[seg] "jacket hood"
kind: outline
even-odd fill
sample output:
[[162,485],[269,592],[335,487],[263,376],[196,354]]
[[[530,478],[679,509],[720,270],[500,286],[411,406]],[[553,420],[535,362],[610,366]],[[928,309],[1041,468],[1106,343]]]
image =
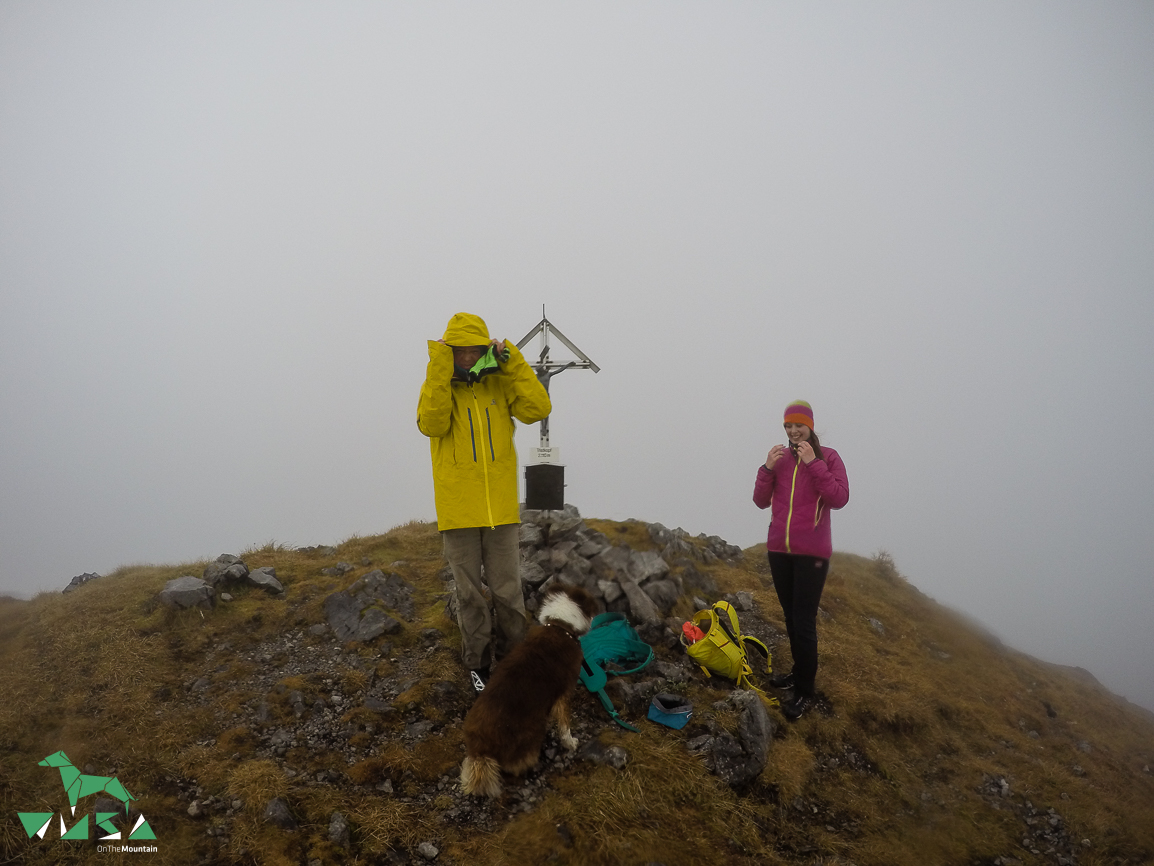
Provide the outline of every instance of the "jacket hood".
[[451,346],[483,346],[489,344],[490,338],[484,319],[476,315],[462,312],[456,314],[450,319],[443,337],[444,342]]

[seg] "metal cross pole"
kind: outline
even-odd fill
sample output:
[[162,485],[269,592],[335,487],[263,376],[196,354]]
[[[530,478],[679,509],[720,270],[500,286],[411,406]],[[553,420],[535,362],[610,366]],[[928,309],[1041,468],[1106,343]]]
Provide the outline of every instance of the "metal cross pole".
[[[542,311],[542,320],[516,344],[520,350],[539,333],[543,339],[539,357],[533,368],[539,380],[548,393],[551,378],[568,369],[590,369],[596,373],[600,368],[545,317],[545,308],[543,304]],[[526,466],[526,508],[546,510],[559,510],[564,507],[563,496],[563,466],[558,465],[558,450],[551,447],[549,432],[549,417],[540,421],[540,446],[537,450],[538,465]],[[578,360],[556,361],[550,357],[550,335],[554,336],[576,356]]]

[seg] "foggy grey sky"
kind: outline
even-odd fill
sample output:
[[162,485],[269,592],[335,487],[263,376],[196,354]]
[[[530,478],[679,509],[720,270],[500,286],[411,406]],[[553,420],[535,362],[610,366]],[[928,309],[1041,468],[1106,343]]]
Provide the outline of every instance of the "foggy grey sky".
[[[921,591],[982,621],[1010,645],[1053,662],[1086,667],[1114,691],[1154,709],[1154,455],[1154,6],[1146,3],[255,3],[8,2],[0,11],[0,592],[58,591],[76,574],[143,562],[180,563],[262,544],[328,544],[434,516],[427,440],[415,429],[415,407],[429,340],[461,309],[482,314],[494,335],[518,339],[547,315],[602,368],[554,378],[553,443],[563,451],[569,500],[587,517],[656,521],[750,545],[763,540],[768,516],[751,504],[752,484],[791,398],[811,401],[820,435],[847,463],[852,499],[833,519],[835,549],[867,555],[884,548]],[[517,433],[522,454],[538,440],[535,425]]]

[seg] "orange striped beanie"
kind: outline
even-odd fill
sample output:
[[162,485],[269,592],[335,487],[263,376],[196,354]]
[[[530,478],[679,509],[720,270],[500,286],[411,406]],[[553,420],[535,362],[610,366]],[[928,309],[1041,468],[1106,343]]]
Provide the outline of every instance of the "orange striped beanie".
[[800,400],[795,400],[785,408],[783,423],[794,423],[803,424],[809,427],[812,431],[814,428],[814,421],[812,407],[808,402]]

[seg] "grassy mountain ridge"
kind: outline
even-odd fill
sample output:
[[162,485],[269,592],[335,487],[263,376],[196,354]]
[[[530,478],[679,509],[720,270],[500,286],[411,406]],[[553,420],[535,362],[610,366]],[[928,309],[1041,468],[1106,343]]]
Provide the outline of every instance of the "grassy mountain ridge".
[[[452,789],[461,755],[459,720],[467,708],[456,627],[446,615],[440,541],[433,524],[413,523],[329,549],[291,550],[271,544],[242,554],[249,567],[273,566],[286,591],[283,600],[242,588],[212,611],[171,611],[154,600],[167,580],[201,572],[206,564],[126,567],[71,592],[0,604],[0,862],[96,862],[145,855],[164,863],[417,863],[421,843],[435,844],[438,863],[696,863],[869,864],[1150,863],[1154,856],[1154,715],[1111,694],[1086,674],[1019,654],[917,591],[887,558],[835,554],[821,609],[821,710],[791,726],[773,709],[778,726],[768,765],[754,785],[735,793],[684,747],[694,736],[735,726],[728,685],[692,672],[661,686],[692,698],[696,717],[683,732],[644,722],[642,710],[626,710],[640,734],[617,729],[584,689],[575,699],[575,736],[623,748],[630,758],[620,770],[558,755],[494,805],[469,803]],[[158,837],[156,855],[109,854],[84,843],[28,838],[15,813],[65,809],[59,774],[35,763],[60,749],[87,772],[116,776],[132,791]],[[343,646],[311,628],[324,621],[323,600],[371,568],[396,570],[414,587],[417,615],[396,635]],[[731,561],[702,565],[722,593],[752,592],[755,609],[742,615],[743,628],[766,639],[782,664],[789,664],[781,619],[760,546]],[[654,547],[642,523],[587,520],[591,527],[638,550]],[[264,807],[273,797],[285,798],[300,826],[289,832],[264,821]],[[351,826],[347,847],[329,836],[334,811]],[[656,645],[659,659],[681,664],[685,654],[670,639]],[[370,689],[388,690],[387,708],[363,699]],[[346,576],[324,574],[340,561],[360,564]],[[683,620],[695,611],[689,596],[672,613]]]

